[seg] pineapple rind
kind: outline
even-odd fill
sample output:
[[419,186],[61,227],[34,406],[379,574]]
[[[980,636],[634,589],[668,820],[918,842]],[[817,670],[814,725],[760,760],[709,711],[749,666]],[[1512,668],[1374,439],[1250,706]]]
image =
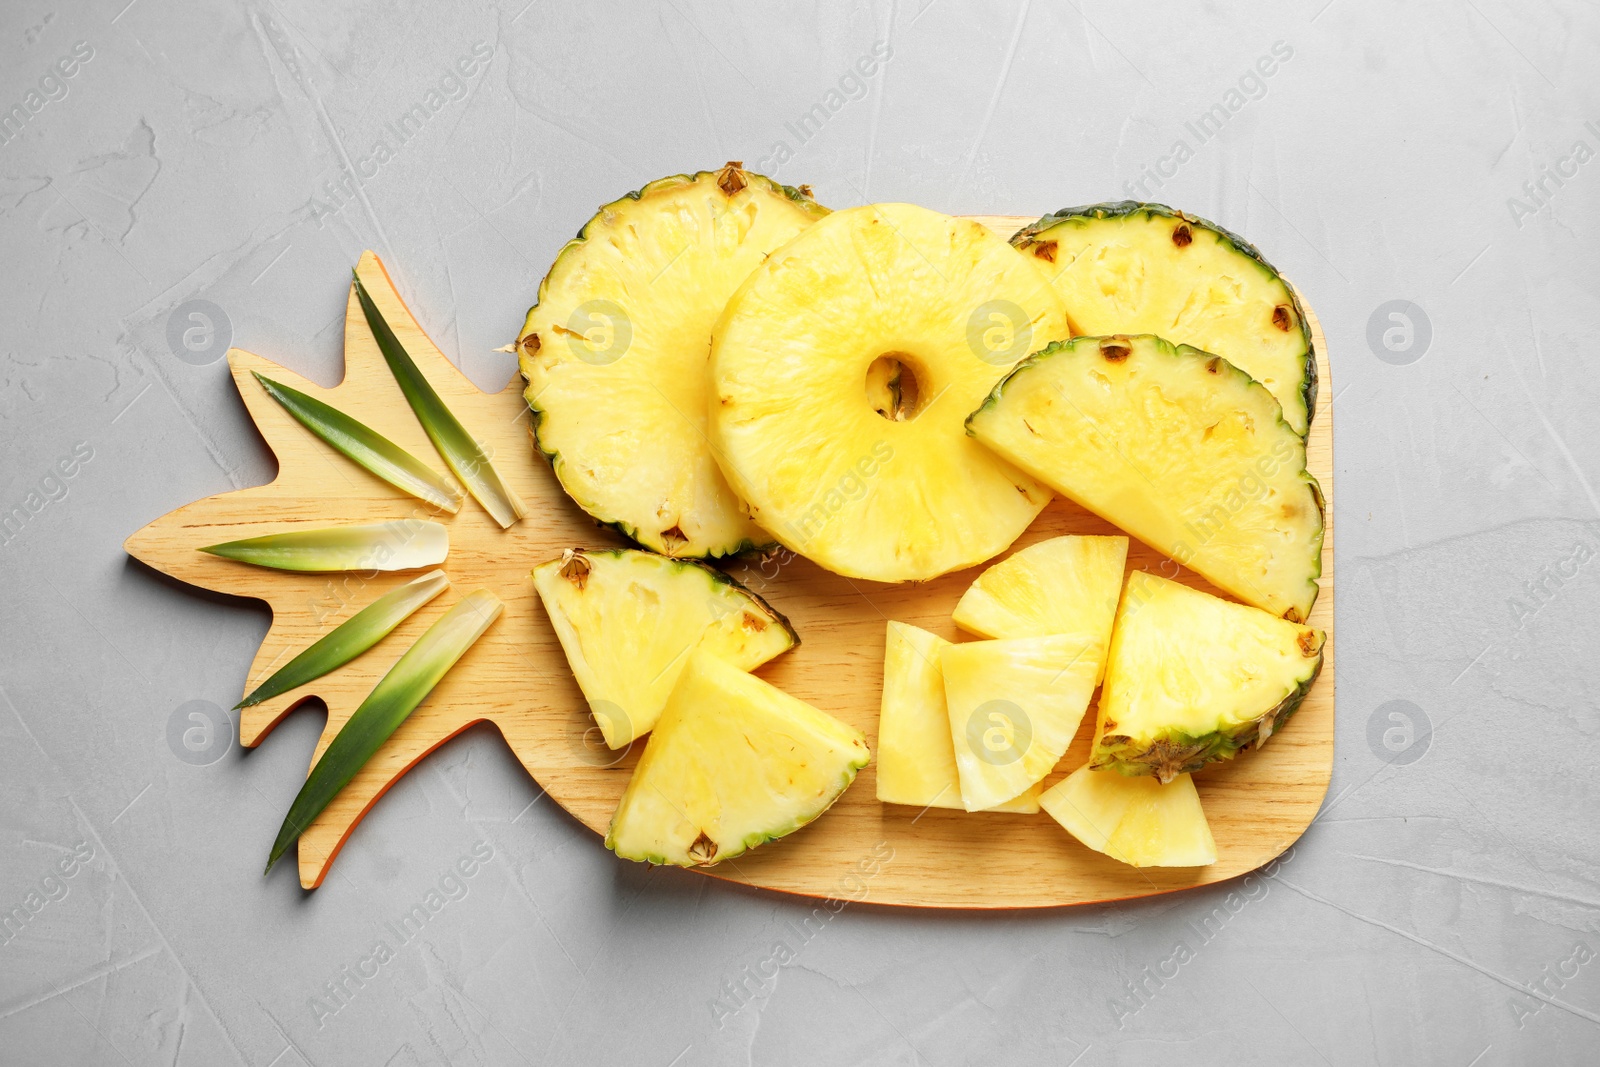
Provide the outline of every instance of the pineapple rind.
[[[1052,344],[1019,363],[966,420],[967,431],[1012,463],[1243,600],[1298,622],[1308,618],[1318,592],[1324,524],[1324,501],[1317,481],[1305,467],[1305,441],[1282,419],[1280,406],[1267,389],[1223,358],[1185,345],[1174,345],[1154,335],[1080,337]],[[1182,499],[1170,489],[1159,491],[1141,471],[1141,483],[1130,478],[1126,486],[1094,485],[1104,466],[1094,461],[1068,465],[1060,449],[1033,444],[1038,431],[1012,408],[1026,403],[1036,374],[1041,387],[1052,384],[1065,397],[1060,379],[1086,366],[1096,372],[1099,364],[1077,364],[1074,360],[1096,360],[1115,347],[1125,352],[1116,364],[1156,361],[1151,373],[1207,377],[1208,386],[1200,396],[1209,401],[1230,388],[1241,390],[1241,403],[1254,405],[1257,413],[1274,421],[1260,437],[1259,459],[1268,456],[1264,444],[1276,434],[1280,446],[1288,446],[1292,458],[1277,469],[1286,476],[1283,491],[1305,491],[1309,506],[1300,523],[1310,531],[1297,535],[1291,524],[1280,572],[1258,583],[1245,572],[1259,563],[1248,559],[1243,565],[1203,538],[1192,547],[1177,524],[1205,523],[1234,486],[1228,482],[1251,473],[1249,468],[1224,469],[1216,465],[1202,469],[1213,481],[1200,487],[1206,498]],[[1240,516],[1260,525],[1268,514],[1255,500],[1243,502],[1227,514],[1226,526],[1243,528]],[[1122,462],[1140,441],[1107,445]],[[1247,546],[1271,562],[1277,559],[1267,542]],[[1207,510],[1179,514],[1181,504],[1206,504]],[[1129,398],[1122,394],[1118,401],[1130,412]],[[1009,419],[1023,425],[1026,435],[1007,423]],[[1267,524],[1275,533],[1284,527],[1275,521]],[[1085,499],[1085,493],[1099,493],[1104,499]],[[1204,443],[1188,443],[1196,455]],[[1017,404],[1007,405],[1007,400],[1021,395]]]
[[1166,781],[1177,775],[1198,771],[1211,762],[1230,759],[1259,742],[1262,724],[1271,722],[1269,737],[1278,733],[1300,707],[1320,673],[1323,661],[1319,655],[1312,673],[1269,711],[1244,723],[1234,732],[1216,731],[1201,735],[1192,735],[1178,729],[1162,734],[1163,750],[1149,745],[1142,746],[1129,739],[1117,742],[1109,738],[1098,739],[1091,758],[1094,770],[1113,770],[1125,776],[1136,777],[1153,775]]
[[[620,749],[652,729],[692,649],[705,648],[743,670],[752,670],[800,643],[791,622],[758,595],[728,575],[699,561],[671,558],[636,549],[579,549],[535,567],[533,581],[581,690],[596,712],[595,718],[609,747]],[[620,708],[627,722],[615,722],[607,707]],[[607,609],[633,613],[622,618],[599,614]],[[582,567],[582,574],[569,579],[562,571]],[[653,608],[643,600],[646,592],[654,598]]]
[[[1303,339],[1305,350],[1296,389],[1280,389],[1279,400],[1294,398],[1303,410],[1286,414],[1286,420],[1298,434],[1305,435],[1313,418],[1319,383],[1313,339],[1298,293],[1283,278],[1281,274],[1254,245],[1239,235],[1213,222],[1163,204],[1124,200],[1065,208],[1047,215],[1018,231],[1010,240],[1020,249],[1034,247],[1051,240],[1050,231],[1064,225],[1092,226],[1096,222],[1127,219],[1142,215],[1148,218],[1170,218],[1189,224],[1190,228],[1210,231],[1223,243],[1252,263],[1272,282],[1280,285],[1292,305],[1296,332]],[[1115,333],[1138,332],[1124,324],[1116,324]]]
[[[529,309],[516,343],[520,367],[527,386],[523,394],[530,408],[530,429],[535,450],[549,463],[567,494],[597,521],[644,548],[679,557],[719,558],[772,549],[777,543],[747,518],[713,461],[705,471],[716,483],[703,491],[711,500],[677,497],[670,501],[679,520],[673,528],[685,536],[681,542],[659,529],[646,529],[642,516],[649,512],[645,502],[606,500],[603,486],[586,483],[578,465],[584,458],[573,445],[550,442],[552,411],[541,399],[540,381],[549,386],[549,372],[539,368],[540,341],[536,325],[542,308],[547,304],[550,282],[572,263],[580,263],[589,243],[604,237],[606,221],[620,210],[700,184],[729,199],[746,188],[771,194],[814,220],[828,214],[828,210],[812,201],[808,187],[790,187],[731,163],[721,170],[675,175],[655,180],[605,205],[563,247],[540,284],[536,303]],[[683,532],[681,519],[705,513],[705,526],[722,528],[722,533]],[[678,410],[673,417],[694,418],[703,413]],[[680,469],[694,460],[681,460]],[[737,184],[734,195],[726,192]]]
[[658,864],[709,867],[796,831],[818,817],[839,798],[871,756],[862,733],[705,651],[693,652],[650,738],[608,829],[605,844],[621,857]]
[[[1114,770],[1126,776],[1154,775],[1164,782],[1265,742],[1292,718],[1321,672],[1326,634],[1311,627],[1275,618],[1257,608],[1236,604],[1155,575],[1136,571],[1129,575],[1115,625],[1089,766],[1097,770]],[[1275,642],[1279,660],[1227,661],[1217,657],[1247,643],[1270,653]],[[1263,678],[1269,693],[1275,681],[1281,688],[1256,707],[1238,705],[1248,687],[1237,680],[1241,676],[1252,684]],[[1211,729],[1186,729],[1172,721],[1183,715]],[[1179,673],[1172,686],[1155,687],[1169,669]],[[1249,696],[1261,699],[1261,685]]]

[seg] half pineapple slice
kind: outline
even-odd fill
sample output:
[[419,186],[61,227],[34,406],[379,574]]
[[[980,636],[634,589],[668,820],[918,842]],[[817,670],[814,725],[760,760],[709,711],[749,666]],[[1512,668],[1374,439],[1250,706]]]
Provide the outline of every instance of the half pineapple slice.
[[1033,544],[984,571],[957,603],[952,618],[959,627],[982,637],[1001,639],[1076,632],[1107,646],[1121,590],[1129,539],[1119,536],[1067,535]]
[[559,254],[519,335],[517,346],[538,447],[549,460],[564,489],[590,515],[650,549],[684,557],[724,556],[772,542],[748,519],[714,461],[706,441],[706,371],[712,326],[732,293],[764,258],[826,213],[805,191],[792,189],[730,163],[724,170],[664,178],[605,206]]
[[1296,294],[1253,245],[1213,223],[1160,204],[1125,201],[1070,208],[1045,217],[1016,234],[1012,243],[1043,261],[1069,313],[1075,333],[1092,335],[1154,333],[1222,356],[1266,386],[1279,401],[1289,426],[1304,436],[1317,397],[1316,366],[1309,327]]
[[987,809],[1019,795],[1050,773],[1071,742],[1086,711],[1106,645],[1076,634],[950,644],[942,650],[940,659],[963,804],[970,811]]
[[1025,529],[1049,499],[1049,490],[964,437],[960,422],[1010,366],[1041,343],[1068,335],[1065,312],[1037,265],[979,224],[909,205],[884,204],[837,211],[811,227],[761,265],[732,299],[715,330],[712,352],[711,440],[730,483],[747,502],[753,518],[791,549],[842,575],[888,582],[926,579],[983,561],[1005,548]]
[[709,866],[795,831],[820,815],[842,794],[869,759],[868,746],[860,732],[700,649],[691,655],[613,817],[605,843],[621,857],[658,864]]
[[1184,773],[1166,785],[1151,777],[1128,777],[1110,772],[1092,770],[1085,765],[1041,795],[1040,806],[1085,846],[1132,866],[1197,867],[1216,862],[1215,843],[1191,777]]
[[701,647],[743,670],[751,670],[799,643],[786,617],[773,610],[763,599],[723,573],[703,564],[630,549],[592,551],[577,548],[534,569],[532,577],[574,674],[609,747],[622,748],[653,728],[693,649]]
[[1299,706],[1321,669],[1324,632],[1137,570],[1129,575],[1115,624],[1090,765],[1096,769],[1112,768],[1126,775],[1153,775],[1165,782],[1252,745],[1259,746],[1280,729]]
[[1109,521],[1248,603],[1299,622],[1307,618],[1318,591],[1323,523],[1320,489],[1306,469],[1305,442],[1282,420],[1277,402],[1260,384],[1222,358],[1146,335],[1081,338],[1050,346],[1018,366],[967,421],[968,431],[1002,456]]
[[[880,802],[913,806],[964,809],[940,664],[940,652],[952,642],[910,624],[892,621],[887,626],[883,691],[877,741],[876,794]],[[988,810],[1003,812],[1038,813],[1040,785],[1036,783],[1016,797]]]

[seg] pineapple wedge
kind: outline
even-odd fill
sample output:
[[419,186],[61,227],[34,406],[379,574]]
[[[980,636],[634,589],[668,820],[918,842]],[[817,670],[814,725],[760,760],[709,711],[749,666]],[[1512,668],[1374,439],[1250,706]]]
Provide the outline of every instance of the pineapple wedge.
[[706,440],[706,368],[712,327],[730,296],[760,262],[828,211],[813,202],[808,192],[783,186],[730,162],[723,170],[663,178],[604,207],[561,252],[539,287],[538,303],[529,312],[516,344],[538,448],[549,461],[566,492],[590,515],[649,549],[681,557],[724,556],[771,544],[771,538],[750,521],[719,470]]
[[[892,621],[887,626],[883,691],[877,741],[876,791],[879,802],[913,806],[964,809],[939,659],[941,651],[952,642],[910,624]],[[1001,812],[1038,813],[1040,784],[1036,783],[1016,797],[987,810]]]
[[984,571],[957,603],[952,620],[963,629],[981,637],[1001,639],[1076,632],[1108,644],[1121,589],[1129,539],[1121,536],[1067,535],[1033,544]]
[[648,743],[610,824],[605,844],[623,858],[678,866],[710,866],[797,830],[819,816],[843,793],[870,757],[861,733],[702,649],[693,652]]
[[1104,643],[1077,633],[1039,637],[952,644],[941,650],[940,660],[963,805],[970,811],[988,809],[1018,795],[1047,776],[1069,746],[1086,711],[1105,652]]
[[1154,333],[1222,356],[1266,386],[1280,403],[1285,419],[1298,435],[1306,434],[1317,395],[1316,365],[1309,326],[1296,294],[1253,245],[1216,224],[1160,204],[1123,201],[1067,209],[1045,217],[1014,235],[1013,244],[1043,260],[1068,310],[1075,333],[1088,335]]
[[1288,622],[1255,608],[1233,603],[1143,571],[1130,573],[1116,618],[1090,764],[1095,769],[1113,768],[1125,775],[1154,775],[1164,783],[1252,745],[1259,746],[1280,729],[1299,706],[1321,669],[1324,633],[1309,626]]
[[1295,621],[1305,621],[1318,592],[1323,528],[1321,490],[1306,469],[1305,442],[1282,420],[1278,403],[1266,389],[1222,358],[1147,335],[1080,338],[1048,347],[1018,366],[967,421],[968,431],[1004,458],[1242,600]]
[[1185,773],[1165,785],[1150,777],[1130,777],[1083,766],[1045,792],[1040,799],[1041,806],[1072,835],[1088,847],[1134,867],[1197,867],[1216,862],[1216,846],[1191,777]]
[[591,550],[575,549],[534,569],[532,577],[571,667],[609,747],[622,748],[653,728],[693,649],[700,646],[742,670],[751,670],[798,644],[798,638],[787,619],[734,579],[704,564],[631,549]]
[[751,517],[790,549],[848,577],[887,582],[924,580],[989,559],[1016,539],[1050,499],[1049,490],[963,435],[960,422],[1011,365],[1044,342],[1069,335],[1065,310],[1033,258],[1020,254],[983,226],[910,205],[884,203],[833,212],[769,257],[731,299],[714,332],[711,361],[710,439],[729,482],[748,505]]

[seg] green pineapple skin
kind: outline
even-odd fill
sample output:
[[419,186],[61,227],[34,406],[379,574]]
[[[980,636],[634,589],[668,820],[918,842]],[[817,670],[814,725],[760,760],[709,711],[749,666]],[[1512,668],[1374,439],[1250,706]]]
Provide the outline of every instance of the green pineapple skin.
[[[1214,222],[1160,203],[1123,200],[1097,203],[1059,209],[1020,229],[1011,239],[1013,246],[1024,249],[1054,226],[1077,219],[1103,220],[1143,215],[1178,220],[1215,233],[1238,252],[1260,266],[1264,272],[1281,281],[1283,276],[1252,243],[1241,236]],[[1297,291],[1285,283],[1295,314],[1299,330],[1305,341],[1304,380],[1301,392],[1306,412],[1307,434],[1314,415],[1319,386],[1315,349],[1308,322]]]
[[1091,754],[1090,767],[1095,770],[1114,770],[1126,776],[1155,775],[1158,762],[1168,762],[1168,754],[1181,754],[1180,759],[1170,765],[1172,775],[1197,772],[1211,762],[1231,759],[1257,742],[1263,721],[1272,723],[1270,734],[1278,733],[1298,709],[1320,674],[1324,659],[1320,651],[1310,674],[1276,706],[1264,715],[1243,724],[1234,732],[1219,731],[1200,736],[1192,736],[1182,731],[1170,731],[1157,742],[1157,747],[1138,744],[1124,734],[1099,737]]
[[[866,762],[865,758],[860,764],[848,767],[840,776],[841,785],[834,801],[807,819],[797,819],[784,827],[770,832],[749,834],[741,840],[738,848],[719,852],[712,861],[692,865],[701,869],[708,869],[726,860],[737,859],[749,851],[767,843],[780,840],[798,831],[825,814],[853,783]],[[660,866],[683,866],[679,861],[660,854],[646,852],[634,853],[619,850],[612,829],[608,827],[603,844],[620,858]]]

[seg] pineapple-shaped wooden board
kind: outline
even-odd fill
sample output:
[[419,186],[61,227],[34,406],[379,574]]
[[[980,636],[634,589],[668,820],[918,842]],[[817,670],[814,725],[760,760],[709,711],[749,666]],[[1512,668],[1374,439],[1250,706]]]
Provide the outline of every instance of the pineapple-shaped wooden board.
[[[341,409],[443,472],[444,468],[386,365],[352,289],[347,308],[345,380],[327,390],[262,357],[235,348],[227,355],[236,386],[280,466],[272,483],[196,501],[159,518],[126,540],[130,555],[196,586],[267,602],[273,622],[249,672],[249,689],[378,596],[419,572],[303,574],[268,570],[203,553],[201,547],[237,538],[344,524],[426,519],[448,526],[450,589],[406,620],[391,636],[329,675],[242,711],[238,734],[246,747],[260,744],[283,717],[313,697],[327,704],[328,719],[313,761],[406,648],[463,596],[484,587],[504,602],[505,612],[298,839],[301,885],[317,887],[364,814],[417,761],[471,725],[491,721],[540,787],[584,825],[603,835],[645,742],[619,753],[605,748],[529,576],[533,567],[571,548],[622,545],[570,501],[533,445],[519,378],[498,394],[482,394],[456,370],[413,317],[379,259],[364,254],[356,275],[422,372],[525,504],[526,517],[503,530],[471,496],[453,516],[405,495],[324,444],[265,393],[251,374],[256,371]],[[1192,869],[1131,868],[1081,846],[1045,814],[975,813],[879,804],[870,764],[826,815],[789,837],[702,871],[713,876],[793,893],[911,906],[983,908],[1065,905],[1149,895],[1227,879],[1261,866],[1286,850],[1313,820],[1331,778],[1334,710],[1331,381],[1320,328],[1309,308],[1323,399],[1308,438],[1308,466],[1329,502],[1320,595],[1309,623],[1328,632],[1322,675],[1289,726],[1260,751],[1195,775],[1217,845],[1217,863]],[[887,585],[844,579],[788,554],[733,562],[725,568],[791,619],[803,643],[756,673],[789,693],[861,729],[875,745],[887,619],[903,620],[955,640],[951,610],[980,567],[919,584]],[[1016,549],[1063,533],[1113,533],[1109,524],[1057,498],[1017,543]],[[1128,564],[1211,590],[1205,582],[1134,541]],[[1093,710],[1047,785],[1087,759]],[[1028,220],[985,216],[981,221],[1007,236]]]

